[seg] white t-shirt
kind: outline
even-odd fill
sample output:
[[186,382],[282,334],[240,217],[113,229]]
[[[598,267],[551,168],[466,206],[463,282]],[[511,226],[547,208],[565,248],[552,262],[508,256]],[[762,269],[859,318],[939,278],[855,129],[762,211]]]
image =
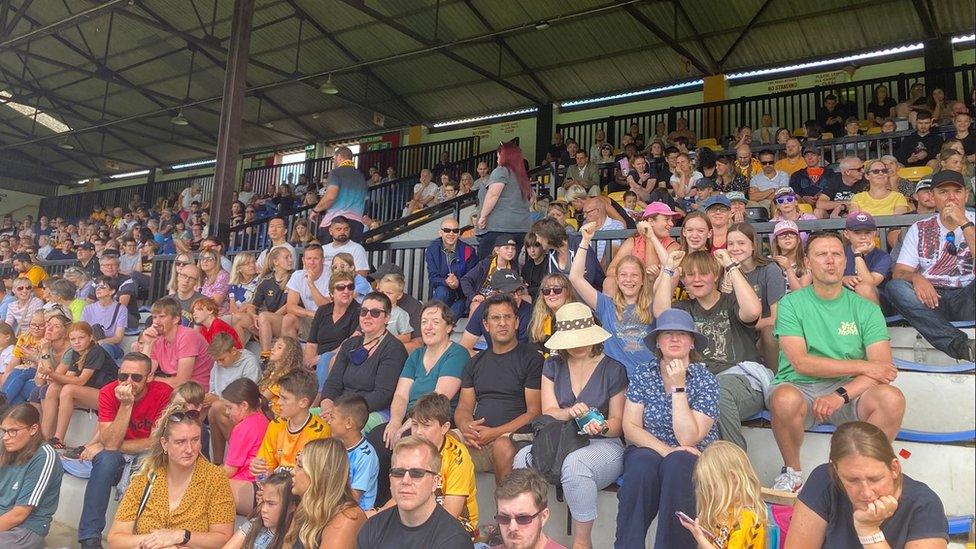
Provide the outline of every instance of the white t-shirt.
[[252,198],[254,197],[255,193],[251,191],[246,191],[242,190],[238,192],[238,200],[244,204],[245,206],[249,204]]
[[364,247],[360,244],[350,240],[338,247],[334,241],[323,246],[324,258],[323,266],[326,272],[331,272],[331,266],[333,258],[338,254],[343,252],[351,254],[354,260],[354,267],[356,271],[369,270],[369,263],[367,254]]
[[390,313],[390,318],[387,325],[387,328],[390,333],[396,336],[413,333],[413,329],[411,326],[409,316],[407,312],[398,306],[394,306]]
[[789,176],[783,171],[777,170],[773,178],[767,177],[765,173],[761,171],[753,176],[750,182],[750,187],[754,187],[761,191],[775,190],[776,189],[789,186]]
[[[597,230],[602,231],[611,231],[622,230],[626,228],[624,224],[618,220],[608,217],[606,217],[604,224]],[[597,254],[598,260],[602,260],[604,254],[606,249],[607,242],[606,240],[597,242]],[[622,242],[618,240],[614,240],[610,243],[615,246],[619,246]]]
[[266,259],[272,250],[279,247],[283,247],[288,249],[291,251],[293,258],[293,268],[299,268],[299,258],[296,250],[290,243],[286,242],[285,243],[273,246],[262,251],[256,260],[256,264],[259,271],[264,269]]
[[[973,253],[959,228],[953,231],[954,241],[957,251],[954,256],[946,251],[947,245],[946,237],[949,232],[941,222],[938,214],[914,223],[906,232],[898,258],[897,263],[916,269],[934,286],[945,288],[962,288],[974,282],[973,260]],[[976,221],[976,214],[967,211],[966,216],[969,222]]]
[[12,358],[12,354],[15,346],[11,345],[0,351],[0,373],[4,373],[7,369]]
[[[287,290],[297,292],[301,299],[302,304],[305,309],[313,312],[317,310],[318,306],[312,297],[311,292],[307,284],[305,270],[301,269],[294,272],[291,276],[286,286]],[[329,295],[328,285],[329,277],[326,269],[315,282],[315,286],[323,296]]]

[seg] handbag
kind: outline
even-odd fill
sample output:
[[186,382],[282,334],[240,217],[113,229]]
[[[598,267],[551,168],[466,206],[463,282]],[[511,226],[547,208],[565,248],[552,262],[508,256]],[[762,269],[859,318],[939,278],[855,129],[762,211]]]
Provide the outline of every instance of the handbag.
[[[100,324],[92,324],[92,333],[95,340],[98,341],[106,338],[107,336],[104,327]],[[117,303],[112,315],[113,322],[117,317],[121,304]]]
[[568,455],[574,451],[589,445],[590,441],[589,437],[579,434],[579,428],[574,420],[560,421],[548,416],[542,415],[532,421],[534,436],[531,452],[532,460],[532,467],[540,472],[550,484],[558,485],[561,481],[561,471],[563,462]]
[[149,473],[147,483],[142,495],[133,524],[133,528],[132,533],[136,535],[138,522],[148,503],[152,488],[157,476],[155,471]]

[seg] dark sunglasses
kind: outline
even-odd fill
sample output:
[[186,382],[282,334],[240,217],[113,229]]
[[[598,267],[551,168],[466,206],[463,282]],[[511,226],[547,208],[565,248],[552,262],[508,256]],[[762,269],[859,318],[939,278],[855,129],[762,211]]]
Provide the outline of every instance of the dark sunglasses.
[[348,283],[344,284],[336,284],[334,288],[334,291],[350,291],[354,289],[355,285],[352,283]]
[[394,478],[403,478],[408,475],[414,480],[419,480],[428,474],[433,475],[437,475],[438,473],[433,471],[421,468],[390,468],[389,475]]
[[459,234],[460,232],[460,228],[442,228],[441,231],[445,233],[455,234]]
[[175,423],[180,423],[188,420],[196,422],[200,419],[201,415],[199,411],[195,410],[187,410],[185,411],[180,411],[172,413],[168,417],[168,421]]
[[760,161],[760,164],[764,166],[769,165],[774,165],[775,163],[775,161]]
[[537,516],[541,515],[542,509],[534,514],[530,515],[524,515],[522,514],[513,516],[505,514],[496,514],[494,518],[500,526],[504,526],[506,527],[510,526],[512,519],[519,525],[525,526],[531,524]]
[[868,174],[875,175],[887,175],[889,172],[889,170],[885,168],[886,169],[872,169],[867,171]]
[[367,315],[373,318],[378,318],[382,315],[387,313],[384,309],[371,309],[361,308],[359,316],[364,319]]
[[557,295],[557,296],[562,294],[564,290],[560,285],[555,287],[547,287],[540,290],[544,296]]
[[176,260],[175,265],[182,267],[187,266],[192,264],[192,262],[184,261],[177,261]]
[[793,195],[785,195],[777,198],[775,200],[777,204],[784,204],[796,202],[796,197]]
[[946,236],[946,252],[951,255],[956,256],[958,252],[957,247],[955,243],[955,237],[954,233],[950,232]]
[[134,382],[138,383],[143,381],[147,377],[143,374],[132,373],[132,374],[120,372],[117,377],[120,382],[125,382],[130,379]]

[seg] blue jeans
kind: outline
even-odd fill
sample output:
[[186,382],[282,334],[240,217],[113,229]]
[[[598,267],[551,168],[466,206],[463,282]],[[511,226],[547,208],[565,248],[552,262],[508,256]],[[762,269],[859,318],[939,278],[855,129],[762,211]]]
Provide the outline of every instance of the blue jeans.
[[120,346],[115,344],[109,343],[100,343],[100,345],[109,355],[112,359],[118,363],[122,358],[125,354]]
[[441,301],[447,305],[454,313],[455,319],[460,318],[465,311],[465,300],[462,294],[458,290],[454,290],[444,285],[434,287],[432,294],[432,299]]
[[656,516],[658,518],[655,547],[673,549],[697,549],[697,543],[675,516],[675,511],[681,511],[691,516],[696,516],[696,509],[692,476],[697,457],[687,451],[675,451],[664,457],[651,449],[629,446],[625,451],[623,480],[618,492],[618,509],[615,548],[622,549],[644,548],[648,528]]
[[106,524],[106,512],[113,487],[119,483],[124,467],[125,462],[122,452],[114,450],[103,450],[96,455],[92,461],[92,469],[86,488],[83,507],[78,529],[78,540],[100,539]]
[[316,366],[316,374],[320,390],[324,389],[324,386],[328,376],[329,370],[329,366],[333,356],[335,355],[335,351],[330,352],[326,352],[319,356]]
[[17,405],[25,402],[35,389],[34,378],[36,374],[36,368],[25,368],[21,369],[15,369],[10,372],[3,386],[2,391],[6,397],[8,405]]
[[965,346],[969,344],[965,333],[950,323],[955,320],[974,320],[976,316],[976,282],[961,288],[935,288],[940,298],[937,308],[931,309],[920,302],[916,295],[912,284],[908,281],[900,279],[893,279],[886,284],[884,291],[891,305],[935,348],[956,359],[965,357]]

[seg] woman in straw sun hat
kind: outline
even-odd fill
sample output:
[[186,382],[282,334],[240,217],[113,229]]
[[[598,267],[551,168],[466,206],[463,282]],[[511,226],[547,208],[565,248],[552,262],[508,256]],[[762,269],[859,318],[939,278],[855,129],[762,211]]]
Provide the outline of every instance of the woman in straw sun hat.
[[[566,303],[556,311],[553,335],[544,343],[552,352],[544,364],[541,392],[543,413],[561,421],[576,421],[582,432],[590,437],[590,444],[568,454],[562,464],[561,484],[572,515],[575,546],[591,546],[590,536],[597,513],[597,492],[614,482],[623,470],[622,418],[628,376],[623,365],[603,353],[603,342],[612,336],[596,323],[591,309],[582,303]],[[530,467],[532,462],[531,445],[520,450],[515,459],[515,468]]]

